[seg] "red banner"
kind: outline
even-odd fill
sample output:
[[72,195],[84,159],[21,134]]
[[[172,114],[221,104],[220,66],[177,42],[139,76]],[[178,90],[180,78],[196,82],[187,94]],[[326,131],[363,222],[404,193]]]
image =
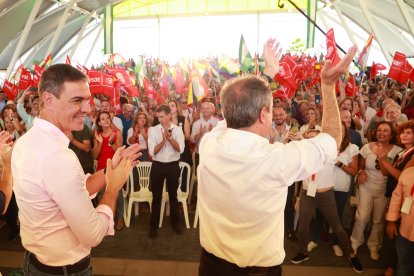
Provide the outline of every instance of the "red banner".
[[30,71],[24,68],[21,69],[20,79],[18,84],[18,88],[24,90],[31,86],[32,82],[31,74]]
[[408,79],[412,76],[413,68],[408,62],[405,55],[401,53],[397,52],[395,52],[394,59],[388,74],[388,77],[393,79],[401,83],[407,83]]
[[3,92],[4,91],[6,95],[9,100],[14,100],[18,93],[18,87],[12,83],[7,80],[5,80],[3,88]]
[[355,96],[357,91],[357,87],[355,83],[354,77],[351,74],[350,76],[347,83],[345,87],[345,92],[347,97],[353,97]]
[[117,69],[111,68],[110,73],[117,79],[119,86],[120,87],[124,88],[127,93],[132,97],[135,97],[139,96],[139,93],[137,88],[132,82],[127,72],[124,70]]
[[89,81],[89,85],[90,91],[92,95],[97,94],[103,94],[108,96],[111,98],[115,97],[114,96],[114,81],[112,76],[94,70],[90,70],[88,73]]
[[292,58],[290,55],[285,55],[281,62],[280,63],[279,71],[276,75],[275,77],[279,84],[285,87],[288,87],[294,90],[296,90],[298,86],[298,82],[297,81],[296,76],[298,73],[298,67],[296,63]]
[[294,97],[295,91],[295,90],[289,87],[282,86],[281,85],[277,91],[273,93],[273,98],[282,97],[280,98],[287,99],[292,99]]
[[43,73],[43,68],[39,66],[39,65],[35,63],[34,66],[34,70],[32,82],[32,86],[37,87],[38,87],[41,77],[42,71]]

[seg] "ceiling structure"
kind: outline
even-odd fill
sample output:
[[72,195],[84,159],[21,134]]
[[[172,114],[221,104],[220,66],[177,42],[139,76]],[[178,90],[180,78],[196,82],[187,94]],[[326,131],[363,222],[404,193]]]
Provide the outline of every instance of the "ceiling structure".
[[[220,15],[230,14],[296,12],[294,8],[285,0],[279,1],[285,4],[283,10],[277,7],[277,0],[129,0],[125,1],[109,0],[0,0],[0,23],[3,27],[0,31],[1,36],[0,45],[0,70],[7,70],[12,64],[14,68],[21,63],[27,67],[31,66],[34,60],[42,60],[50,51],[52,56],[61,58],[75,51],[78,41],[102,31],[103,19],[103,10],[108,5],[113,5],[114,20],[149,18],[192,16],[215,14]],[[414,0],[318,0],[317,23],[327,28],[334,23],[345,28],[350,41],[355,41],[355,37],[368,37],[369,33],[374,32],[375,37],[389,65],[392,60],[392,55],[397,51],[404,53],[409,56],[414,56]],[[305,10],[308,2],[317,0],[292,0]],[[359,26],[365,33],[355,33],[352,24]],[[102,41],[94,41],[103,45]]]

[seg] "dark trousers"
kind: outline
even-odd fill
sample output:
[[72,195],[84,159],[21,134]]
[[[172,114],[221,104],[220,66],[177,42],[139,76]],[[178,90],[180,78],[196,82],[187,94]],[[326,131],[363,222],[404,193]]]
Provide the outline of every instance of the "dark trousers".
[[413,263],[414,257],[413,259],[414,253],[414,242],[411,241],[400,235],[398,235],[395,239],[395,245],[398,257],[397,267],[396,272],[396,276],[411,276],[414,270],[414,261]]
[[215,256],[211,256],[211,253],[206,253],[203,249],[201,256],[199,268],[199,276],[260,276],[282,276],[282,270],[281,266],[277,266],[270,268],[268,272],[264,273],[256,272],[253,267],[249,272],[249,268],[240,268],[236,265],[228,262]]
[[303,253],[307,253],[307,245],[309,241],[309,227],[316,208],[320,210],[329,225],[332,227],[333,231],[337,236],[339,240],[339,244],[345,254],[349,255],[353,252],[348,235],[343,228],[339,219],[333,189],[320,193],[316,193],[315,197],[308,196],[306,195],[307,191],[302,189],[300,197],[299,215],[298,236],[299,252]]
[[294,231],[294,226],[295,206],[295,183],[291,185],[288,188],[287,198],[284,212],[285,230],[289,232]]
[[177,196],[178,182],[180,174],[180,170],[178,161],[168,163],[164,163],[156,161],[153,161],[150,175],[150,179],[152,187],[153,199],[152,203],[151,224],[151,229],[155,229],[158,228],[160,217],[160,212],[164,180],[166,180],[166,186],[168,193],[169,197],[170,211],[170,215],[171,225],[174,227],[179,224],[179,220],[178,203]]
[[5,219],[10,230],[10,238],[13,237],[17,236],[19,233],[19,228],[17,223],[18,213],[18,208],[14,192],[13,191],[11,198],[8,208],[5,214]]

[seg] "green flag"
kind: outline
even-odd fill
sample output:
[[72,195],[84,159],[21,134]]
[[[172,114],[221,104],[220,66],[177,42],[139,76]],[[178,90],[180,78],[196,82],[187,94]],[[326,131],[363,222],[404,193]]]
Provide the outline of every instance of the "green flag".
[[240,69],[245,73],[253,69],[254,67],[254,60],[251,55],[245,42],[243,35],[241,35],[239,49],[239,57]]

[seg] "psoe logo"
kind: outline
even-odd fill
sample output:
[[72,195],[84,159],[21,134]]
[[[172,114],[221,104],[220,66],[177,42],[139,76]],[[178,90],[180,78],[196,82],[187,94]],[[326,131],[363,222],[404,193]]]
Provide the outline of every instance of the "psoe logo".
[[100,77],[92,77],[94,78],[90,78],[90,83],[95,83],[93,84],[100,83]]

